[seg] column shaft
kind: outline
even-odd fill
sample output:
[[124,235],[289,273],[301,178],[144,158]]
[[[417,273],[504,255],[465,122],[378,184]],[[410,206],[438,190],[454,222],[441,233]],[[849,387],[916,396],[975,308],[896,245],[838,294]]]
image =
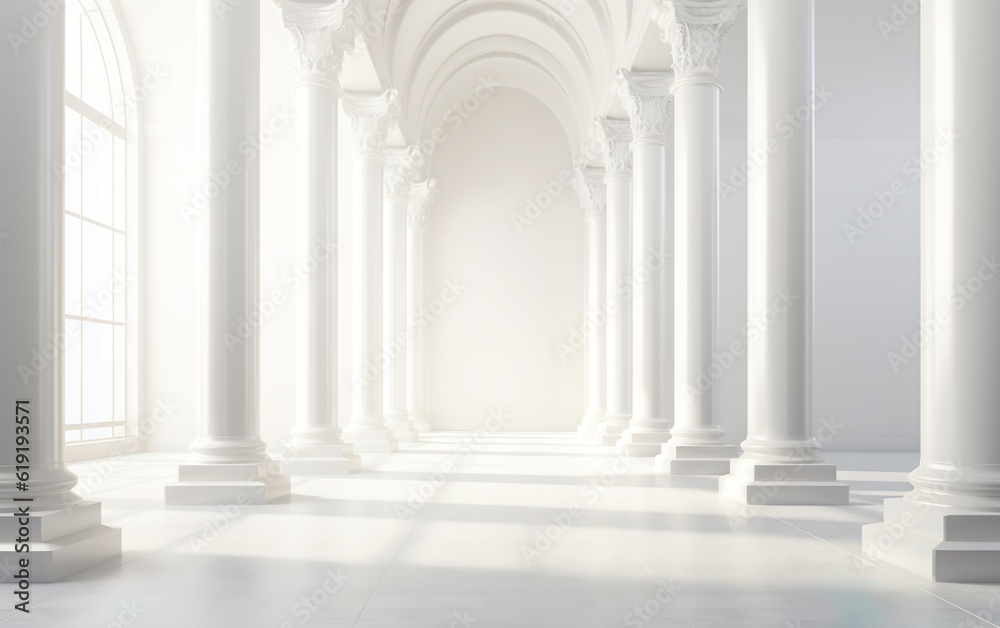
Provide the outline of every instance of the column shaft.
[[704,81],[689,79],[677,85],[674,93],[676,122],[675,145],[678,156],[675,167],[675,195],[676,229],[674,242],[676,306],[675,321],[674,426],[671,431],[672,441],[663,447],[663,457],[657,462],[663,470],[676,474],[700,473],[719,474],[728,472],[730,459],[738,454],[736,448],[726,443],[717,414],[717,384],[709,376],[718,345],[719,121],[719,86],[711,83],[711,77]]
[[764,150],[769,159],[756,170],[749,183],[749,212],[748,317],[753,328],[764,327],[762,334],[748,346],[748,436],[743,445],[744,455],[732,464],[732,473],[720,481],[722,493],[744,502],[758,504],[846,504],[849,500],[849,486],[838,483],[834,465],[821,464],[818,442],[812,436],[811,373],[812,369],[814,158],[814,129],[812,117],[794,134],[775,133],[774,121],[814,102],[814,9],[812,0],[755,0],[749,7],[749,71],[753,85],[750,92],[749,149],[752,155]]
[[587,277],[585,327],[588,331],[586,338],[585,415],[577,432],[583,436],[594,436],[605,416],[607,392],[606,374],[607,370],[606,336],[607,308],[607,239],[606,190],[603,171],[589,168],[576,170],[574,184],[580,201],[585,210],[587,241],[586,273]]
[[354,329],[352,351],[352,373],[353,405],[351,422],[344,437],[354,444],[355,451],[362,453],[382,453],[398,450],[398,443],[386,426],[383,411],[383,394],[385,357],[383,353],[383,181],[385,166],[385,139],[388,126],[395,120],[396,92],[391,90],[381,95],[358,95],[345,102],[345,108],[353,123],[358,149],[353,161],[352,254],[353,279],[352,292],[352,312]]
[[338,342],[338,284],[339,248],[337,224],[338,218],[338,79],[345,54],[354,44],[360,24],[350,2],[325,5],[304,4],[296,0],[278,0],[279,10],[298,53],[299,81],[295,89],[297,155],[296,160],[295,247],[297,264],[314,269],[301,278],[295,289],[295,426],[291,441],[284,450],[283,469],[292,474],[343,474],[360,469],[360,457],[354,455],[352,446],[345,444],[338,423]]
[[198,169],[202,179],[207,181],[226,171],[230,179],[198,217],[199,292],[198,311],[198,436],[192,444],[191,464],[180,466],[179,482],[165,487],[168,504],[230,503],[240,495],[258,503],[289,495],[289,478],[279,475],[265,452],[266,446],[259,436],[259,338],[257,330],[244,330],[259,303],[259,160],[241,158],[240,146],[250,137],[258,136],[260,123],[259,72],[260,0],[248,0],[222,18],[211,0],[197,0],[198,56],[206,61],[198,66],[198,122],[197,127]]
[[[30,580],[47,583],[121,554],[121,530],[101,525],[101,503],[83,501],[72,492],[78,478],[64,466],[63,350],[67,333],[81,333],[78,324],[64,327],[63,246],[64,207],[62,182],[53,166],[64,162],[64,55],[65,11],[58,11],[33,39],[0,49],[0,82],[6,91],[0,110],[0,145],[7,148],[0,157],[0,188],[4,193],[4,207],[0,221],[0,290],[5,296],[0,311],[3,328],[0,338],[0,412],[4,415],[0,463],[0,561],[10,568],[0,572],[0,582],[11,582],[20,559],[29,559]],[[15,34],[40,11],[35,0],[10,0],[0,5],[0,32]],[[21,507],[29,508],[30,555],[15,551],[23,524],[15,514]],[[47,359],[39,364],[38,355]]]
[[607,286],[609,299],[612,304],[607,323],[607,376],[608,384],[606,417],[599,430],[598,438],[608,445],[616,443],[622,433],[628,426],[632,408],[632,347],[631,321],[632,303],[630,287],[631,281],[631,218],[632,182],[629,175],[613,175],[606,180],[608,194],[607,243]]
[[1000,18],[1000,4],[986,0],[930,0],[921,6],[921,155],[929,167],[923,171],[921,206],[921,464],[909,477],[915,489],[902,498],[885,500],[885,522],[863,527],[863,559],[874,561],[884,560],[938,582],[1000,583],[1000,391],[995,378],[1000,369],[1000,287],[995,285],[1000,251],[1000,183],[993,164],[1000,124],[993,105],[1000,96],[1000,45],[994,28]]
[[420,433],[430,432],[432,428],[426,409],[426,381],[425,322],[422,316],[425,298],[424,283],[426,262],[425,251],[425,227],[428,207],[436,194],[437,184],[433,178],[411,187],[407,216],[406,279],[406,321],[407,337],[410,343],[406,355],[406,408],[408,417]]
[[399,442],[417,441],[418,433],[407,413],[406,402],[406,369],[409,340],[407,336],[406,314],[407,310],[406,294],[407,216],[410,190],[420,151],[414,146],[403,149],[397,148],[387,149],[387,159],[384,190],[384,275],[383,298],[384,303],[383,338],[383,352],[386,365],[384,369],[383,408],[387,426]]
[[616,448],[621,454],[635,456],[656,456],[669,438],[672,422],[673,383],[672,379],[673,331],[673,206],[668,184],[672,171],[668,172],[671,103],[670,88],[674,76],[670,73],[631,73],[623,69],[618,71],[619,93],[630,119],[632,137],[633,175],[632,276],[633,295],[632,342],[632,417]]

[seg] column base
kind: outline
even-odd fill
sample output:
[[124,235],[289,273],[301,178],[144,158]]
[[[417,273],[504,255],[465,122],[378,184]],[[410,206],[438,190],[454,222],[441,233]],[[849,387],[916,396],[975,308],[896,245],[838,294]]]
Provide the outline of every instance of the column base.
[[688,445],[671,442],[662,445],[662,453],[654,458],[656,469],[661,472],[673,475],[724,475],[729,473],[731,461],[739,455],[739,450],[736,446],[725,444]]
[[596,435],[600,426],[604,419],[604,414],[588,413],[583,418],[577,429],[578,435],[584,437],[591,437]]
[[325,444],[295,445],[289,444],[285,449],[287,456],[281,459],[282,473],[290,475],[343,475],[358,471],[362,468],[361,457],[354,454],[353,446],[346,444]]
[[862,526],[862,559],[871,563],[884,561],[935,582],[974,584],[1000,584],[1000,513],[983,513],[957,510],[953,508],[917,502],[904,498],[895,498],[884,501],[884,522]]
[[626,415],[606,415],[597,429],[595,436],[596,443],[600,445],[611,446],[616,445],[622,434],[629,426],[629,421],[631,417]]
[[344,440],[352,444],[355,452],[360,454],[371,453],[390,453],[398,451],[398,442],[393,435],[388,429],[349,429],[344,432]]
[[290,478],[275,471],[276,460],[261,463],[197,464],[186,464],[179,467],[178,482],[165,486],[165,504],[170,505],[215,505],[237,503],[260,505],[290,496]]
[[410,414],[408,419],[418,433],[428,433],[434,431],[427,417],[423,415],[414,415]]
[[632,457],[652,457],[660,454],[664,444],[668,442],[670,438],[669,426],[659,430],[640,430],[630,427],[622,433],[616,444],[616,451],[621,455]]
[[[0,563],[8,567],[0,570],[0,582],[9,583],[14,581],[18,570],[18,559],[30,558],[30,581],[42,583],[54,582],[85,569],[113,559],[120,561],[122,550],[122,537],[120,528],[103,525],[101,521],[101,503],[80,501],[64,509],[29,514],[30,554],[16,552],[19,525],[18,518],[13,514],[0,514]],[[31,506],[30,501],[19,505]]]
[[398,442],[416,442],[419,436],[419,432],[411,420],[405,417],[386,417],[386,426],[391,432],[394,439]]
[[731,461],[731,473],[720,478],[720,494],[743,503],[760,506],[773,505],[848,505],[850,500],[849,484],[838,482],[836,466],[831,464],[815,463],[805,464],[761,461],[743,458]]

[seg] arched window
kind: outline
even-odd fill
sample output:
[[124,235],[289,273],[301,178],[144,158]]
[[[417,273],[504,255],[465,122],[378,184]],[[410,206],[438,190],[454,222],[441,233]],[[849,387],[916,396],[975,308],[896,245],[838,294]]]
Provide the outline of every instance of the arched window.
[[67,444],[99,442],[134,435],[137,405],[137,262],[136,247],[137,231],[136,100],[125,42],[110,0],[67,0],[66,9],[65,160],[58,166],[64,186],[65,213],[65,434]]

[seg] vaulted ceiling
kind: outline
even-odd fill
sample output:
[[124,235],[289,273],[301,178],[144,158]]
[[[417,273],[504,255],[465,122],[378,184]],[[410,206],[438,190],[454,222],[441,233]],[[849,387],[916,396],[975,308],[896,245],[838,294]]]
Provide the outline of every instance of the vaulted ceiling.
[[658,31],[649,18],[653,0],[371,0],[367,3],[368,25],[365,36],[368,58],[382,88],[397,88],[403,109],[400,127],[404,140],[413,142],[429,136],[443,121],[450,108],[470,98],[485,77],[498,86],[527,90],[549,106],[564,125],[571,144],[580,145],[591,130],[594,116],[619,112],[613,75],[618,67],[630,67],[637,58],[645,58],[643,65],[670,69],[669,48],[659,40]]

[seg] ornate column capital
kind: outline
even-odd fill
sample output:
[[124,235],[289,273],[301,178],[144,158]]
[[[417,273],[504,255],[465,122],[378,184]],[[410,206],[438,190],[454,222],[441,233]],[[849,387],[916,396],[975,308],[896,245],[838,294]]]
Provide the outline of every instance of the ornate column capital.
[[629,121],[622,119],[598,117],[595,119],[598,130],[598,139],[601,144],[603,159],[607,176],[632,176],[632,156],[631,147],[632,135]]
[[734,24],[740,6],[746,0],[656,0],[652,17],[661,31],[661,39],[672,47],[673,67],[678,80],[698,76],[711,79],[712,83],[717,84],[722,43]]
[[606,216],[607,195],[606,191],[605,174],[602,169],[577,167],[574,172],[573,187],[584,210],[587,219],[596,218],[602,218]]
[[385,150],[384,194],[386,199],[392,199],[408,201],[411,187],[416,176],[418,167],[422,156],[419,149],[415,144],[407,147],[390,147]]
[[666,72],[631,72],[620,68],[615,74],[619,85],[618,94],[629,117],[634,142],[645,141],[652,141],[667,144],[669,134],[673,101],[671,91],[673,83],[673,74]]
[[397,90],[391,89],[381,94],[353,94],[345,95],[344,104],[344,111],[351,123],[359,154],[383,156],[388,129],[395,123],[400,113]]
[[362,15],[356,0],[332,0],[325,3],[307,2],[303,0],[272,0],[279,10],[285,27],[292,35],[294,49],[298,57],[298,67],[301,78],[328,84],[339,90],[339,76],[343,66],[344,56],[352,51],[362,28]]
[[428,207],[432,204],[437,193],[437,183],[435,179],[428,179],[422,182],[416,183],[411,186],[408,205],[408,227],[423,228],[426,221]]

